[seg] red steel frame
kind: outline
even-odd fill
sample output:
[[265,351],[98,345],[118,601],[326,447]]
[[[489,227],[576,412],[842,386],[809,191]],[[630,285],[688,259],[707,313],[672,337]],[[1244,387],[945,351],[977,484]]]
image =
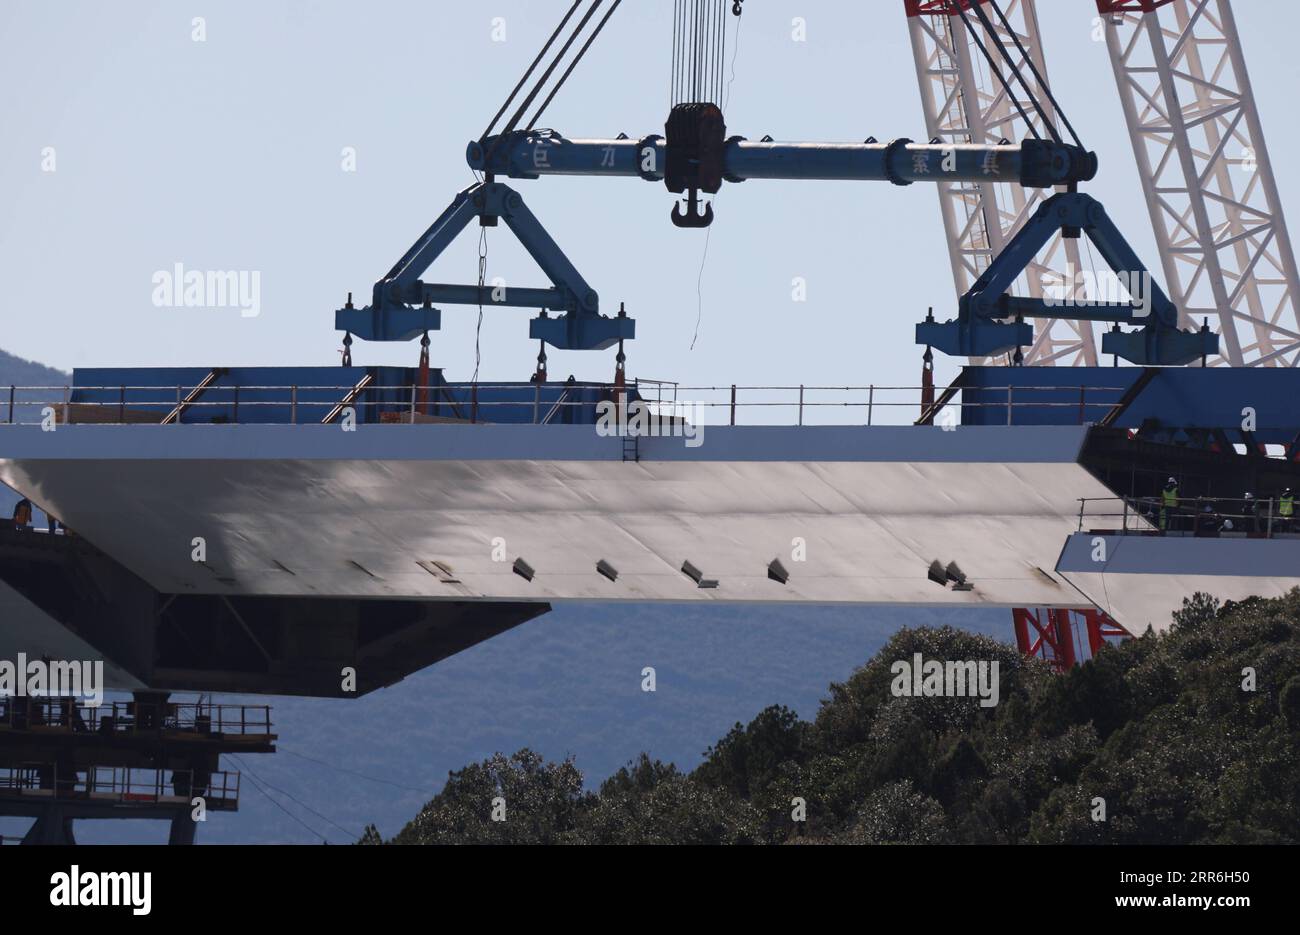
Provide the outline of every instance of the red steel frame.
[[1158,8],[1174,1],[1172,0],[1096,0],[1099,13],[1106,14],[1120,12],[1138,12],[1145,13],[1152,12]]
[[1076,626],[1081,622],[1086,628],[1089,658],[1096,655],[1110,637],[1131,638],[1130,634],[1100,610],[1093,608],[1080,609],[1050,608],[1039,609],[1015,608],[1012,612],[1018,647],[1023,654],[1044,658],[1059,672],[1065,672],[1082,661],[1075,645]]
[[937,14],[942,15],[958,15],[958,7],[964,10],[970,10],[973,2],[983,2],[983,0],[904,0],[906,15],[912,17]]

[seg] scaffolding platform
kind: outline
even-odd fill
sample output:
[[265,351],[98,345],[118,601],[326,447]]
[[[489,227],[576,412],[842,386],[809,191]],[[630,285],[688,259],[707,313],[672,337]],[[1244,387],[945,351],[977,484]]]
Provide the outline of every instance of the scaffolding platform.
[[75,844],[71,822],[82,819],[146,819],[171,821],[170,844],[193,843],[198,822],[209,813],[238,810],[240,774],[219,768],[222,753],[273,753],[276,745],[268,706],[222,705],[199,702],[174,702],[159,693],[143,693],[134,700],[95,706],[70,698],[0,697],[0,816],[36,819],[22,843]]

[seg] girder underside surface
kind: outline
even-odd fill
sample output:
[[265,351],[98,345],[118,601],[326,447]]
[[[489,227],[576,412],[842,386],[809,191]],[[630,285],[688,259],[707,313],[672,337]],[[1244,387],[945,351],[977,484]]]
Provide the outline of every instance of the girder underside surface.
[[1280,597],[1300,585],[1300,537],[1265,539],[1222,537],[1105,535],[1083,532],[1070,536],[1055,570],[1098,607],[1137,635],[1149,625],[1158,632],[1170,626],[1172,612],[1181,607],[1184,599],[1200,591],[1222,601]]
[[[639,439],[639,461],[624,461],[623,439],[599,437],[591,426],[361,426],[353,433],[331,426],[67,426],[47,434],[23,425],[0,430],[0,479],[52,511],[74,530],[162,593],[507,601],[690,601],[1073,607],[1094,603],[1127,627],[1164,629],[1171,612],[1191,590],[1285,590],[1286,580],[1242,573],[1234,583],[1222,574],[1112,568],[1109,575],[1059,566],[1067,540],[1078,530],[1079,499],[1113,496],[1078,460],[1087,428],[1066,426],[966,427],[708,427],[698,448],[672,437]],[[972,584],[968,591],[938,584],[926,575],[932,561],[955,562]],[[687,561],[717,587],[701,587],[681,569]],[[789,573],[785,584],[768,575],[774,559]],[[1134,539],[1127,549],[1152,548],[1154,540]],[[617,572],[614,581],[596,571],[598,561]],[[532,571],[531,581],[514,570],[518,558]]]
[[[0,476],[161,592],[511,600],[744,601],[1068,606],[1079,603],[1079,594],[1051,573],[1063,541],[1077,525],[1078,498],[1108,494],[1077,462],[1083,428],[777,427],[709,427],[697,449],[678,438],[642,438],[640,462],[622,461],[622,438],[599,438],[590,426],[365,426],[349,434],[332,427],[196,426],[66,426],[53,433],[25,432],[20,442],[0,448]],[[926,578],[935,559],[957,563],[974,584],[970,591],[953,591]],[[718,585],[702,588],[680,570],[688,561]],[[774,558],[790,572],[784,585],[767,575]],[[518,557],[535,571],[531,582],[513,571]],[[596,572],[601,559],[618,571],[614,582]],[[195,539],[204,540],[205,560],[195,562]]]

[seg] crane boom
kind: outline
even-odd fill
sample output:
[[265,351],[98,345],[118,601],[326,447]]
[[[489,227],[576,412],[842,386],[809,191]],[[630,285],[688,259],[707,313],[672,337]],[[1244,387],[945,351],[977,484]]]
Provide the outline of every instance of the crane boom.
[[1230,0],[1096,0],[1169,290],[1185,320],[1206,317],[1217,324],[1225,347],[1220,362],[1232,366],[1300,366],[1300,279]]

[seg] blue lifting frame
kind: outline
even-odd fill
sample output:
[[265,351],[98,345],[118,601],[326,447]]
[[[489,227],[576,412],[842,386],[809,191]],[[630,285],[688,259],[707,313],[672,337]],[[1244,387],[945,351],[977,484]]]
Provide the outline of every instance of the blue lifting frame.
[[[1060,318],[1114,322],[1116,329],[1103,336],[1103,352],[1143,366],[1187,364],[1218,352],[1218,337],[1207,329],[1184,331],[1178,327],[1178,312],[1097,201],[1074,187],[1096,175],[1096,158],[1078,146],[1037,140],[994,145],[864,141],[860,144],[754,142],[731,136],[722,153],[722,178],[733,183],[758,178],[877,180],[904,186],[919,181],[998,180],[1031,187],[1068,187],[1047,199],[960,300],[957,319],[939,323],[930,318],[916,326],[916,342],[954,356],[989,357],[1032,344],[1034,330],[1025,318]],[[440,326],[440,313],[433,303],[528,307],[542,310],[530,323],[530,336],[560,349],[600,350],[634,337],[635,321],[622,312],[613,318],[599,314],[599,299],[513,188],[495,181],[495,174],[526,178],[554,175],[617,176],[663,182],[666,147],[663,138],[568,139],[552,130],[528,130],[470,143],[466,154],[470,167],[488,174],[485,181],[465,189],[375,287],[371,305],[358,309],[349,304],[336,312],[336,327],[366,340],[408,341]],[[1010,296],[1008,290],[1058,230],[1069,236],[1086,235],[1115,273],[1143,277],[1150,304],[1059,302]],[[552,283],[549,289],[430,284],[418,278],[475,217],[488,226],[503,218]],[[1141,326],[1124,332],[1120,324]]]
[[[1103,335],[1102,351],[1142,366],[1170,366],[1187,364],[1218,352],[1218,337],[1205,326],[1195,332],[1178,329],[1178,310],[1155,281],[1097,200],[1078,191],[1059,192],[1046,200],[959,301],[958,319],[940,323],[931,319],[916,325],[916,342],[955,356],[988,357],[1033,343],[1033,329],[1024,318],[1058,318],[1115,322],[1116,329]],[[1010,296],[1007,291],[1058,230],[1069,236],[1087,235],[1112,271],[1130,277],[1141,276],[1146,284],[1149,306],[1145,310],[1131,303],[1089,303],[1069,302]],[[1118,329],[1121,323],[1142,325],[1137,330],[1125,332]]]
[[[335,313],[336,328],[369,341],[406,341],[440,328],[441,314],[433,303],[535,308],[543,311],[530,321],[530,336],[560,349],[600,350],[634,337],[635,321],[624,313],[611,317],[599,315],[599,298],[525,204],[521,195],[507,185],[488,180],[466,188],[373,288],[371,305],[356,309],[351,302]],[[526,288],[426,283],[419,278],[456,237],[475,219],[492,226],[501,218],[551,281],[551,288]],[[548,310],[562,312],[554,318]]]

